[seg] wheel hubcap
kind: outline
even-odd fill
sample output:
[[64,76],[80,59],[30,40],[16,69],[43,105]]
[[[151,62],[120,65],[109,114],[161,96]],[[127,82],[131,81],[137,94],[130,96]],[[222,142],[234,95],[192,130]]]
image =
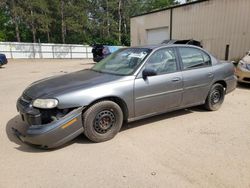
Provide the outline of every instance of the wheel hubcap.
[[212,103],[215,104],[219,103],[221,98],[221,94],[219,90],[215,90],[212,95]]
[[115,116],[112,111],[108,110],[104,110],[104,111],[99,112],[95,118],[94,123],[94,127],[95,131],[101,134],[103,134],[109,131],[113,126],[115,122]]

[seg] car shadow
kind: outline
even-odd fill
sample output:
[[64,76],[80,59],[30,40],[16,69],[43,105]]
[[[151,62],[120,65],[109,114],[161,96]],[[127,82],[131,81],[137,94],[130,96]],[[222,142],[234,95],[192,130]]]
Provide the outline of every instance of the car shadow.
[[[14,148],[16,149],[25,152],[34,153],[49,152],[53,151],[58,150],[76,143],[81,144],[95,144],[87,139],[83,134],[80,135],[71,141],[55,149],[43,149],[35,147],[31,145],[26,144],[19,140],[17,136],[13,132],[12,128],[16,128],[19,127],[20,132],[25,131],[25,127],[26,127],[25,123],[22,121],[20,116],[16,114],[16,116],[9,120],[6,126],[6,133],[9,140],[17,145],[18,146]],[[148,124],[166,119],[172,118],[180,116],[189,114],[195,112],[208,112],[199,107],[191,107],[193,108],[189,108],[175,111],[151,117],[133,122],[129,123],[124,123],[120,131],[125,131],[129,129],[147,125]],[[24,128],[20,130],[20,127],[24,127]]]
[[125,123],[121,129],[121,131],[126,131],[126,130],[138,127],[148,125],[146,124],[151,124],[151,123],[160,121],[176,117],[180,116],[185,115],[196,112],[208,112],[208,111],[204,109],[200,106],[195,106],[197,107],[193,107],[179,110],[175,111],[169,112],[162,114],[151,117],[136,121],[129,123]]
[[239,83],[238,81],[237,86],[237,88],[244,89],[250,89],[250,84],[246,83]]

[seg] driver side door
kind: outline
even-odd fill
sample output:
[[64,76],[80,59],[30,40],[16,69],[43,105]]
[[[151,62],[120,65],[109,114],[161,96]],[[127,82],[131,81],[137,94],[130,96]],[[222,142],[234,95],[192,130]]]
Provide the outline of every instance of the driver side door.
[[[182,75],[178,62],[176,52],[174,48],[163,48],[154,52],[149,58],[135,80],[134,95],[135,113],[135,117],[147,116],[167,111],[173,108],[180,106],[182,98],[182,92],[183,88],[182,83]],[[156,75],[143,78],[143,73],[142,73],[144,69],[150,69],[155,71]]]

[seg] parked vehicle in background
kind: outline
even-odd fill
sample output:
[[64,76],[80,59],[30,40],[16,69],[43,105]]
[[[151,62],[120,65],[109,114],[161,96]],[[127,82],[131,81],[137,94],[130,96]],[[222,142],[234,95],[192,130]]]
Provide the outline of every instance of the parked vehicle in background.
[[8,61],[5,55],[6,54],[0,54],[0,67],[8,63]]
[[238,82],[249,83],[250,83],[250,50],[239,62],[236,68],[236,75],[238,79]]
[[232,63],[219,61],[203,49],[194,46],[186,45],[159,45],[155,46],[146,46],[120,49],[98,63],[90,69],[80,71],[38,81],[30,85],[23,93],[17,102],[17,108],[20,113],[23,120],[29,125],[23,133],[18,128],[13,131],[22,141],[45,148],[51,148],[56,147],[74,138],[82,133],[93,142],[102,142],[112,139],[119,131],[124,121],[132,121],[175,110],[198,105],[203,105],[208,110],[214,111],[219,109],[224,100],[225,94],[234,90],[236,86],[236,76],[234,76],[234,66]]
[[94,62],[98,62],[100,61],[112,53],[116,51],[122,47],[118,46],[111,46],[99,44],[96,44],[92,45],[93,49],[92,47],[93,60]]
[[184,44],[197,46],[202,48],[203,47],[200,42],[192,39],[187,39],[189,40],[165,40],[161,43],[164,44]]

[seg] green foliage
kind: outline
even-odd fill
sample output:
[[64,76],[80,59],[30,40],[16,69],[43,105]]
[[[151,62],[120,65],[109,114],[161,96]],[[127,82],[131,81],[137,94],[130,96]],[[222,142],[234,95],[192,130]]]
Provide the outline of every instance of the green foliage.
[[5,41],[6,39],[6,35],[5,32],[6,34],[6,29],[4,28],[7,28],[3,25],[7,23],[7,18],[3,11],[3,10],[0,9],[0,25],[5,27],[0,27],[0,41]]
[[117,45],[130,45],[130,18],[131,16],[172,5],[178,3],[174,0],[1,0],[0,5],[0,41],[15,41],[19,40],[23,42],[44,42],[63,43],[61,42],[69,43],[88,44],[99,43]]
[[0,27],[1,25],[0,30],[0,41],[10,41],[8,40],[12,41],[15,40],[15,32],[12,22],[11,24],[11,20],[10,18],[3,8],[4,7],[0,7]]
[[149,0],[148,3],[147,7],[146,5],[146,10],[149,11],[153,9],[158,9],[166,7],[172,5],[177,4],[177,1],[173,0]]

